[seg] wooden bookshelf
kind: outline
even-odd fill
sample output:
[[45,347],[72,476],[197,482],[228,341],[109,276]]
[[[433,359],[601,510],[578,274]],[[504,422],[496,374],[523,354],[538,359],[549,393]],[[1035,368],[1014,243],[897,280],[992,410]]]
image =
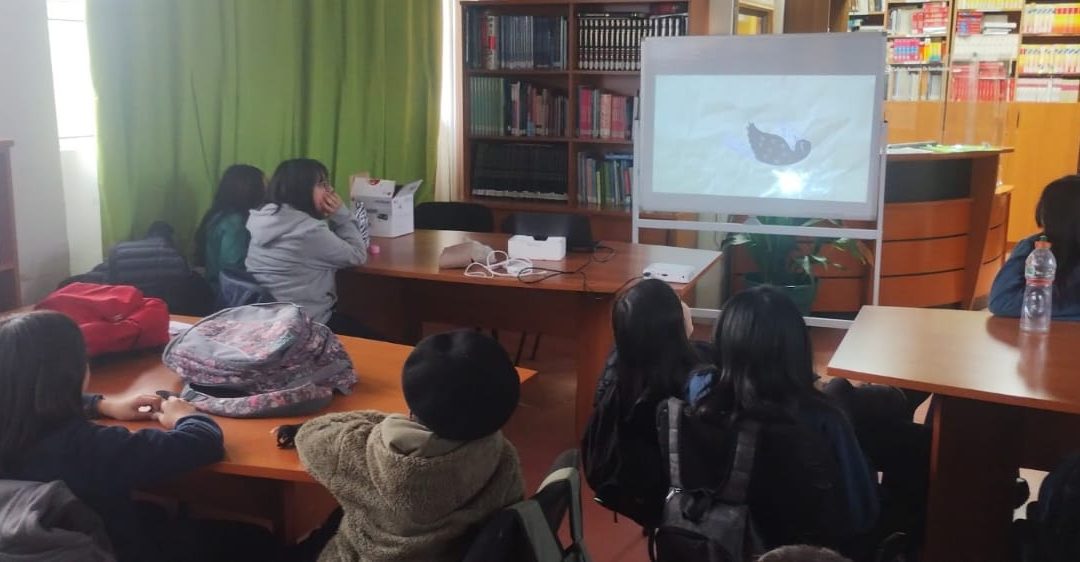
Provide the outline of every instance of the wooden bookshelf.
[[0,311],[10,310],[19,307],[21,302],[15,223],[15,215],[12,172],[10,152],[14,144],[11,140],[0,139]]
[[[600,70],[579,68],[578,14],[608,12],[650,12],[656,7],[676,4],[685,5],[687,14],[686,28],[689,35],[705,34],[707,29],[709,0],[691,0],[680,2],[649,0],[624,1],[588,0],[459,0],[464,38],[468,39],[470,32],[466,15],[468,10],[477,10],[497,16],[560,16],[566,18],[568,28],[566,46],[566,67],[553,70],[473,69],[466,63],[468,46],[463,42],[459,55],[463,69],[459,83],[462,91],[462,132],[459,157],[461,164],[461,193],[455,195],[457,199],[485,204],[495,212],[497,225],[507,215],[514,212],[565,212],[588,215],[593,225],[594,234],[598,239],[628,240],[630,236],[630,216],[628,208],[603,206],[579,202],[577,159],[581,152],[600,154],[609,153],[632,154],[634,145],[631,139],[580,137],[578,130],[578,88],[584,85],[612,94],[632,98],[640,91],[640,72],[635,70]],[[557,137],[480,135],[470,134],[470,78],[483,76],[517,79],[564,93],[567,97],[566,135]],[[567,162],[566,179],[567,202],[557,201],[503,198],[472,195],[476,146],[482,142],[493,143],[565,144]]]

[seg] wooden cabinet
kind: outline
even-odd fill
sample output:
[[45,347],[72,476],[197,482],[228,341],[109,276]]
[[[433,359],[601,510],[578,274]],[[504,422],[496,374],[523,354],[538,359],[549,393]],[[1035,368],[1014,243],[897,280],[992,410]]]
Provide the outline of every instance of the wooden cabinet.
[[0,139],[0,311],[9,310],[20,306],[20,293],[16,237],[13,186],[10,152],[14,143],[9,140]]

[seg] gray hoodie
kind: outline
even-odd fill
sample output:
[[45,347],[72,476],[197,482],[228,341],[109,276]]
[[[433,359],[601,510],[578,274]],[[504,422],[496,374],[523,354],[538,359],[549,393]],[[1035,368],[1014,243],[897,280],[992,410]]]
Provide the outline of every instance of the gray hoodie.
[[366,263],[369,238],[363,209],[353,215],[344,205],[326,221],[317,219],[304,212],[287,205],[268,204],[251,212],[247,224],[251,239],[245,263],[247,271],[278,300],[298,304],[315,322],[326,323],[329,319],[336,301],[335,272],[339,269],[360,265]]
[[518,456],[512,444],[500,432],[469,442],[444,441],[422,425],[402,415],[389,415],[371,410],[324,415],[304,423],[295,438],[298,454],[310,474],[331,492],[343,508],[344,516],[337,533],[321,553],[319,562],[456,562],[466,553],[473,532],[494,512],[523,498],[524,489]]

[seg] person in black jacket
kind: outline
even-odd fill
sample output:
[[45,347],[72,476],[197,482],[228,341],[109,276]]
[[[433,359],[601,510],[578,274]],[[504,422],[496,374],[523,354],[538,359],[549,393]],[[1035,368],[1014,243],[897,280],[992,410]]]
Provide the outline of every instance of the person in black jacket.
[[[79,499],[92,508],[103,520],[119,560],[160,560],[147,530],[142,528],[131,493],[135,488],[164,481],[194,469],[220,460],[224,455],[222,431],[211,418],[198,414],[191,405],[174,397],[159,403],[159,408],[149,414],[167,430],[142,430],[133,433],[124,428],[100,426],[87,420],[83,393],[89,373],[83,338],[76,324],[63,314],[41,311],[16,315],[0,320],[0,479],[36,481],[63,481]],[[138,400],[116,402],[122,407],[138,409]]]

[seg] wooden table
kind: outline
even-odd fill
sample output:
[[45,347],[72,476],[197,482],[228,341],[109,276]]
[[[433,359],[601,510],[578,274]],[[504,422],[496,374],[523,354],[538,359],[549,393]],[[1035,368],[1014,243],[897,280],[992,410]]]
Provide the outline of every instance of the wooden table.
[[990,561],[1010,559],[1013,482],[1020,466],[1050,470],[1069,449],[1080,448],[1080,323],[1053,322],[1049,335],[1020,333],[1017,319],[997,318],[984,312],[864,306],[829,363],[828,375],[936,393],[931,422],[933,426],[925,560],[933,562]]
[[471,239],[505,251],[508,235],[434,231],[417,231],[409,236],[376,239],[382,252],[371,256],[367,265],[338,273],[339,308],[370,324],[395,341],[414,344],[420,336],[422,321],[523,331],[571,337],[576,343],[577,393],[575,413],[577,431],[582,431],[591,409],[592,394],[612,345],[611,310],[616,294],[641,275],[645,267],[654,262],[691,265],[697,270],[690,284],[672,285],[679,294],[687,296],[702,273],[718,261],[720,253],[712,251],[614,242],[603,243],[611,250],[599,249],[594,253],[569,253],[562,262],[535,262],[535,266],[579,273],[556,276],[531,285],[512,278],[491,279],[465,276],[462,269],[439,269],[438,258],[445,247]]
[[[301,423],[310,417],[251,419],[235,419],[214,416],[224,432],[226,455],[224,460],[155,489],[153,493],[197,505],[269,521],[284,541],[295,542],[323,521],[336,504],[330,495],[306,473],[295,450],[278,449],[272,430],[279,425]],[[412,348],[395,344],[342,337],[342,342],[353,361],[360,381],[348,396],[336,396],[324,413],[369,409],[402,413],[408,412],[400,384],[401,368]],[[161,390],[179,391],[181,384],[179,377],[160,362],[160,354],[150,352],[97,364],[92,367],[89,391],[102,394],[108,398],[155,392]],[[105,424],[122,425],[132,430],[161,427],[155,422],[121,422],[102,420]],[[535,371],[518,369],[523,381],[534,375]]]

